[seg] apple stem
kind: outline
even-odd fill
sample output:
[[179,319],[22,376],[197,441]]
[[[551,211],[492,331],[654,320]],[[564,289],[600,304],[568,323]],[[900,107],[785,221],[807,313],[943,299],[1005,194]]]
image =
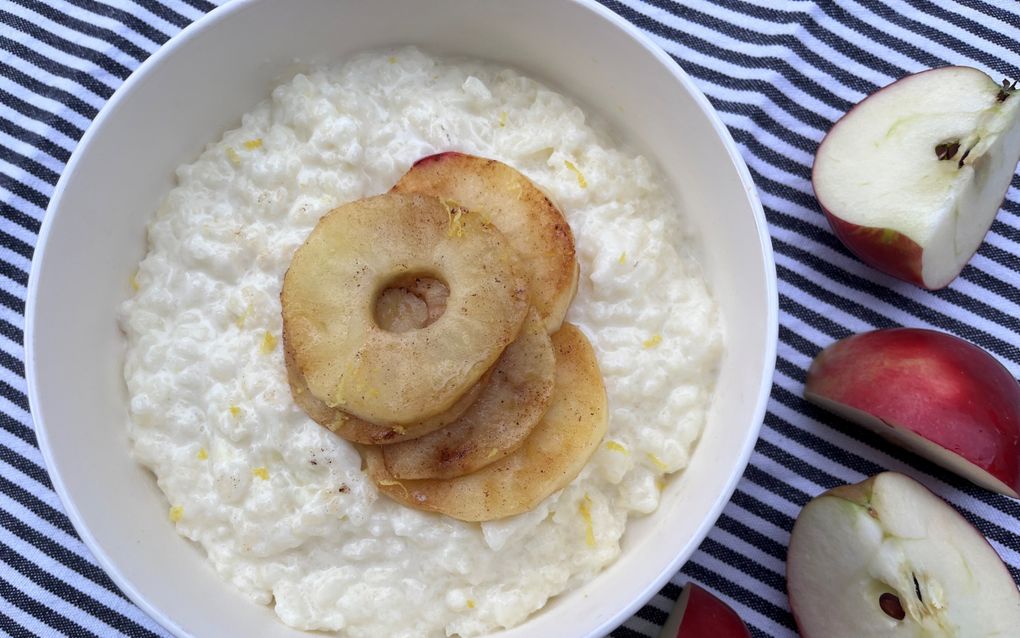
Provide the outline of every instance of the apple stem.
[[899,620],[903,620],[906,614],[899,599],[895,594],[889,593],[883,593],[879,598],[879,605],[883,612],[892,618]]
[[1011,84],[1008,78],[1002,80],[1002,88],[997,95],[997,102],[1004,102],[1010,95],[1017,91],[1018,80],[1013,80]]
[[971,151],[973,147],[973,146],[966,150],[960,158],[960,159],[958,163],[958,168],[962,168],[966,159]]

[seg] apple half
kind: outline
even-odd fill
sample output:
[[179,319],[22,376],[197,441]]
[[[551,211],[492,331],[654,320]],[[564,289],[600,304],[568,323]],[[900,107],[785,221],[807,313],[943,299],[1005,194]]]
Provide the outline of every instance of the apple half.
[[808,370],[804,393],[806,399],[852,422],[857,423],[987,489],[1020,499],[1020,384],[1000,362],[983,349],[957,337],[937,331],[912,328],[895,328],[866,332],[837,341],[818,354]]
[[951,66],[909,75],[870,95],[838,120],[817,148],[812,177],[815,194],[836,235],[860,260],[885,273],[929,289],[939,289],[951,283],[981,244],[1004,198],[1020,156],[1020,99],[1015,84],[1000,84],[975,68]]
[[676,604],[660,634],[660,638],[750,638],[751,634],[737,613],[723,601],[693,582],[689,582],[684,587]]
[[912,478],[890,472],[877,475],[859,484],[838,487],[815,498],[804,507],[792,530],[787,560],[787,585],[792,612],[803,638],[988,638],[1020,635],[1020,593],[1000,558],[982,535],[951,507]]

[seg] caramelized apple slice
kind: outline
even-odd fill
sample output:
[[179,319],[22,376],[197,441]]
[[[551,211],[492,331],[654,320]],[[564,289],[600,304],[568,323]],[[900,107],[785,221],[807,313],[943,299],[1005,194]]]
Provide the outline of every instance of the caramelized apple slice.
[[[374,424],[327,405],[311,394],[293,359],[290,348],[285,345],[285,356],[288,380],[295,403],[314,421],[345,439],[352,442],[370,445],[396,443],[416,438],[445,427],[459,418],[474,403],[489,381],[493,368],[486,372],[480,381],[471,388],[450,408],[444,412],[412,424],[401,426],[391,426]],[[401,315],[394,321],[408,323],[413,320]]]
[[[392,193],[355,201],[335,209],[322,218],[293,257],[283,283],[281,298],[285,340],[309,393],[327,405],[373,423],[401,427],[447,412],[490,369],[507,345],[516,338],[528,309],[526,279],[517,272],[516,256],[503,234],[479,215],[427,196]],[[397,333],[377,325],[376,308],[380,293],[412,276],[441,280],[449,291],[445,312],[424,328]]]
[[603,381],[593,349],[585,336],[575,326],[566,323],[552,338],[556,360],[555,387],[550,407],[543,418],[516,452],[471,474],[451,479],[400,480],[393,477],[387,470],[382,451],[379,447],[360,447],[367,469],[367,473],[383,494],[409,507],[445,514],[464,521],[486,521],[522,513],[532,509],[546,497],[570,483],[597,448],[607,428],[607,402]]
[[452,478],[470,473],[501,459],[518,449],[546,412],[550,404],[554,386],[555,360],[552,344],[539,314],[532,308],[519,336],[504,352],[494,367],[491,379],[478,398],[462,416],[448,426],[419,438],[386,446],[382,450],[387,470],[396,479]]

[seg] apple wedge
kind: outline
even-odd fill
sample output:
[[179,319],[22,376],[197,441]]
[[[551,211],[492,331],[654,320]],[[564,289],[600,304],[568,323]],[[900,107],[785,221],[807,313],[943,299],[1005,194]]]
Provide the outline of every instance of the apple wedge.
[[660,634],[660,638],[750,638],[750,632],[736,612],[720,599],[693,582],[689,582],[684,587],[676,604]]
[[979,247],[1002,202],[1020,156],[1020,97],[1015,92],[1017,83],[1001,85],[977,69],[966,67],[945,67],[907,76],[872,94],[843,116],[832,128],[817,148],[812,178],[815,194],[837,237],[864,262],[885,273],[931,290],[948,286]]
[[985,488],[1017,498],[1020,491],[1020,384],[1001,363],[981,348],[949,334],[923,329],[893,328],[854,335],[830,345],[817,355],[808,371],[804,393],[807,400],[867,428]]
[[835,488],[806,504],[792,530],[787,560],[787,585],[792,612],[803,638],[987,638],[1020,635],[1020,593],[1005,566],[984,537],[951,507],[911,478],[892,472],[879,474],[859,484]]

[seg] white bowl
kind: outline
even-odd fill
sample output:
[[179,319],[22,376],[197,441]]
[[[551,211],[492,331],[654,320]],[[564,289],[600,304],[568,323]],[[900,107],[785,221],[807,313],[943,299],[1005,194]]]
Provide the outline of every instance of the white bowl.
[[199,549],[180,538],[167,520],[165,500],[151,476],[130,458],[126,436],[126,393],[122,379],[122,339],[114,316],[129,291],[126,282],[144,253],[144,227],[172,185],[174,168],[195,158],[203,146],[233,125],[293,69],[293,61],[335,61],[363,49],[414,43],[432,52],[488,59],[511,65],[564,91],[607,120],[621,138],[659,164],[702,240],[702,261],[725,322],[727,345],[708,425],[686,472],[668,485],[658,512],[630,522],[620,559],[585,586],[558,597],[526,623],[499,636],[601,636],[643,605],[695,551],[732,495],[757,437],[771,383],[777,331],[775,272],[766,223],[753,184],[731,138],[704,97],[672,60],[625,21],[593,2],[564,0],[431,0],[426,4],[413,0],[237,0],[215,10],[170,41],[136,71],[115,94],[78,145],[56,189],[40,234],[28,291],[26,357],[29,396],[41,448],[56,489],[83,541],[125,593],[171,632],[181,636],[305,636],[275,621],[271,609],[250,603],[215,575]]

